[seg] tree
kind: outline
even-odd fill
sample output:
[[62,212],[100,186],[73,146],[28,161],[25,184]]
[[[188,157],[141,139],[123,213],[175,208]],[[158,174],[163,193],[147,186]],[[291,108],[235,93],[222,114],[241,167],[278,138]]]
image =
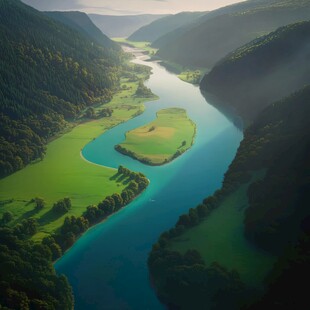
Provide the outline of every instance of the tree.
[[118,194],[116,193],[112,195],[113,200],[114,200],[115,206],[118,210],[119,209],[123,206],[124,203],[122,197]]
[[36,197],[34,200],[35,202],[35,210],[38,211],[42,210],[44,208],[45,204],[45,202],[43,198]]
[[67,213],[71,208],[71,199],[69,198],[65,198],[61,200],[60,200],[54,204],[52,210],[57,213]]
[[12,221],[13,217],[13,215],[10,211],[6,211],[5,213],[4,211],[2,218],[2,222],[3,224],[7,224]]
[[87,109],[85,113],[85,116],[88,118],[95,118],[96,116],[95,109],[92,107],[91,107]]

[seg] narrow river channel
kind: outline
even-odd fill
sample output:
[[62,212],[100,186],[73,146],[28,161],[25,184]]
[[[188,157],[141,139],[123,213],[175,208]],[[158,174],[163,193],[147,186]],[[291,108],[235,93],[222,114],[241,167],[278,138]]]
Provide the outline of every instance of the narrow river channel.
[[[75,309],[163,309],[150,284],[147,266],[147,258],[152,246],[162,232],[172,227],[180,215],[199,204],[203,198],[220,188],[223,176],[234,157],[243,135],[242,131],[229,119],[205,100],[198,87],[179,80],[177,76],[168,72],[156,62],[148,62],[139,57],[134,62],[152,67],[152,75],[145,84],[161,99],[146,104],[145,113],[108,131],[87,145],[83,150],[84,157],[94,163],[115,168],[122,165],[134,171],[139,171],[145,174],[151,182],[147,190],[133,202],[103,223],[96,226],[79,239],[75,244],[55,265],[57,272],[65,274],[73,287],[75,296]],[[115,151],[114,146],[123,141],[125,132],[154,120],[157,111],[169,107],[180,107],[186,109],[189,117],[196,123],[197,131],[194,145],[190,150],[169,164],[157,167],[147,166]]]

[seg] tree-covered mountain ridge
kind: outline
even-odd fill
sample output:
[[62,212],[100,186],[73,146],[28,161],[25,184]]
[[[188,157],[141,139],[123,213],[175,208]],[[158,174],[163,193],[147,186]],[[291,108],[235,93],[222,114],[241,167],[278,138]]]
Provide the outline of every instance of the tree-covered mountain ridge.
[[120,51],[120,46],[110,39],[103,33],[99,29],[91,20],[87,14],[82,12],[76,11],[67,11],[63,12],[59,11],[53,11],[51,12],[45,12],[46,15],[74,29],[83,34],[87,37],[90,37],[94,39],[96,43],[100,45],[105,48],[113,49],[117,51]]
[[202,89],[214,94],[225,102],[225,104],[234,107],[237,113],[248,120],[252,120],[266,107],[272,102],[280,99],[310,83],[310,66],[307,60],[310,56],[310,22],[299,22],[281,28],[267,35],[257,39],[243,46],[227,56],[222,60],[205,76],[201,82],[201,89]]
[[1,151],[0,160],[0,173],[2,177],[22,168],[30,162],[44,155],[46,142],[58,132],[65,127],[66,121],[74,119],[84,108],[93,104],[110,100],[119,80],[119,74],[122,54],[95,42],[93,38],[87,35],[54,20],[42,13],[16,0],[0,0],[1,19],[0,24],[0,36],[1,40],[0,53],[0,147]]
[[173,15],[166,16],[157,20],[156,20],[149,24],[142,27],[133,33],[128,39],[132,41],[144,41],[153,42],[162,36],[181,27],[185,26],[190,24],[201,17],[206,15],[208,12],[182,12],[177,14]]
[[275,1],[248,1],[231,7],[230,11],[228,6],[225,10],[220,9],[210,13],[203,17],[197,25],[189,25],[188,29],[180,28],[179,33],[175,31],[160,38],[152,44],[159,49],[158,54],[161,58],[180,64],[192,66],[205,67],[210,69],[222,58],[237,48],[262,35],[267,34],[281,26],[300,21],[309,19],[310,7],[310,1],[301,1],[293,0],[291,1],[281,0]]

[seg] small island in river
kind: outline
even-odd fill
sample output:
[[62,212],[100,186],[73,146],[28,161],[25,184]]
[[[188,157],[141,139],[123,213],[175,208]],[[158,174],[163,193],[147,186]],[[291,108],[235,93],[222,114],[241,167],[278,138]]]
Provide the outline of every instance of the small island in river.
[[121,153],[132,157],[146,164],[153,165],[161,165],[169,162],[179,156],[191,147],[193,143],[196,130],[196,126],[188,117],[185,110],[180,108],[170,108],[168,109],[164,109],[157,112],[157,119],[148,124],[130,131],[126,133],[126,138],[124,142],[115,146],[115,149]]

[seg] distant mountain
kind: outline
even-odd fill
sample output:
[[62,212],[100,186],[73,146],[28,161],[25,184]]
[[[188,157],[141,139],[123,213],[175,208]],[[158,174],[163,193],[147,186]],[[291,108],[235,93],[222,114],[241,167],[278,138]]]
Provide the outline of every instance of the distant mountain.
[[149,14],[141,15],[114,16],[109,15],[89,14],[90,18],[97,27],[104,33],[111,38],[117,37],[126,38],[140,28],[151,23],[152,22],[167,15],[153,15]]
[[[69,121],[75,118],[82,109],[99,101],[107,101],[111,99],[114,90],[118,83],[118,73],[120,62],[120,52],[97,43],[80,28],[76,31],[69,27],[28,6],[17,0],[0,0],[0,10],[1,14],[0,25],[0,166],[0,178],[22,168],[33,160],[43,157],[45,152],[45,145],[49,139],[66,126],[65,120]],[[98,39],[102,38],[106,39],[99,34]]]
[[155,42],[154,46],[159,47],[158,54],[161,58],[185,65],[198,66],[202,66],[211,69],[215,64],[219,60],[237,48],[258,37],[271,32],[281,26],[300,21],[309,19],[310,13],[310,0],[276,0],[272,1],[258,0],[246,2],[232,7],[232,13],[224,13],[229,11],[229,7],[210,13],[205,16],[205,20],[201,20],[198,25],[194,27],[190,25],[187,31],[182,29],[180,34],[174,33],[175,37],[169,36],[170,40],[165,39],[160,42]]
[[65,24],[66,25],[81,33],[94,39],[97,44],[110,48],[119,50],[119,45],[115,43],[99,30],[91,20],[87,14],[82,12],[75,11],[73,12],[45,12],[45,14],[54,19]]
[[272,102],[290,94],[307,84],[310,84],[310,22],[300,22],[288,26],[282,27],[268,35],[255,40],[238,49],[229,55],[216,65],[209,74],[204,77],[201,83],[201,88],[216,95],[230,106],[234,107],[239,114],[247,119],[252,119],[267,106]]
[[257,7],[257,5],[261,5],[270,3],[270,0],[252,0],[250,1],[246,1],[230,5],[211,11],[199,18],[195,20],[191,23],[182,26],[159,37],[158,39],[153,41],[152,46],[158,48],[163,48],[170,43],[178,38],[185,33],[189,34],[192,29],[194,29],[208,20],[216,17],[221,15],[230,14],[244,10],[248,10]]
[[132,41],[145,41],[152,42],[156,40],[160,37],[180,27],[185,26],[191,23],[202,16],[206,15],[208,12],[183,12],[178,14],[167,16],[152,22],[148,25],[142,27],[132,34],[128,39]]

